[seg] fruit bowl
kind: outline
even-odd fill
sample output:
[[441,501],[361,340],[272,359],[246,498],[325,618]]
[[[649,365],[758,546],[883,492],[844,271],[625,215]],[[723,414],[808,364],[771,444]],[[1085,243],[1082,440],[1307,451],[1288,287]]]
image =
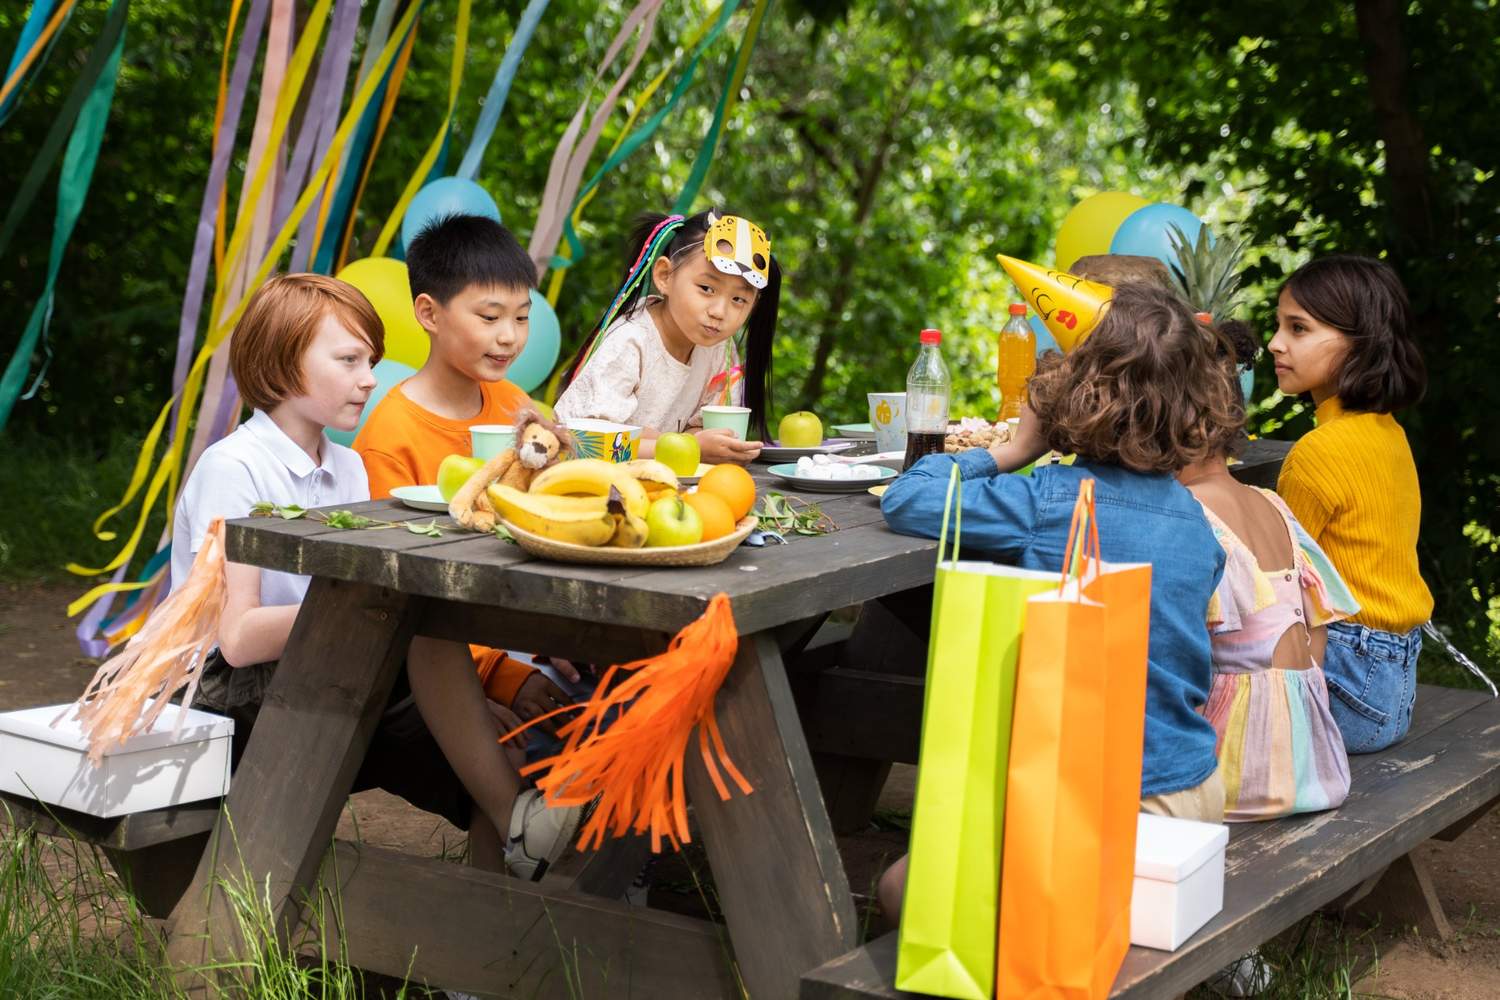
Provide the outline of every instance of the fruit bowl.
[[635,548],[595,547],[557,541],[528,532],[507,521],[501,521],[522,550],[535,557],[561,562],[600,565],[655,566],[684,566],[697,567],[715,565],[725,560],[744,540],[756,526],[757,520],[752,514],[738,521],[734,533],[714,540],[686,546]]

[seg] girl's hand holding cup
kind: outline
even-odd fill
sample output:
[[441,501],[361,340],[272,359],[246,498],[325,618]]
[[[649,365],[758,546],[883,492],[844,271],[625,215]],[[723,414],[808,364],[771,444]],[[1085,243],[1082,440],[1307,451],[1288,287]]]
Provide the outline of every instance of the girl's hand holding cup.
[[729,462],[744,465],[754,460],[761,452],[763,446],[761,441],[746,441],[737,436],[734,430],[728,428],[699,429],[693,433],[699,443],[702,461],[709,465]]

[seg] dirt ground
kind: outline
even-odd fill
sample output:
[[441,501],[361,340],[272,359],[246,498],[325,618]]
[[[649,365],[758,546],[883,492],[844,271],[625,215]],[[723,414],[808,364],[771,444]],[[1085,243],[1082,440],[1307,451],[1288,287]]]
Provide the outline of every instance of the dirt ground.
[[[1409,1000],[1490,1000],[1500,996],[1500,810],[1496,810],[1451,844],[1431,843],[1424,848],[1440,898],[1457,933],[1455,941],[1438,944],[1394,928],[1353,929],[1351,953],[1363,971],[1355,993]],[[23,586],[0,584],[0,711],[69,701],[79,695],[95,664],[80,654],[64,607],[82,588],[57,585]],[[455,855],[462,850],[463,834],[439,819],[412,808],[400,800],[379,791],[355,795],[340,822],[339,835],[430,857]],[[915,769],[897,766],[885,790],[876,822],[868,831],[840,841],[851,886],[859,897],[869,896],[883,866],[905,850],[901,817],[909,814]],[[707,869],[701,855],[690,854],[658,864],[650,904],[676,910],[701,909],[692,869]]]

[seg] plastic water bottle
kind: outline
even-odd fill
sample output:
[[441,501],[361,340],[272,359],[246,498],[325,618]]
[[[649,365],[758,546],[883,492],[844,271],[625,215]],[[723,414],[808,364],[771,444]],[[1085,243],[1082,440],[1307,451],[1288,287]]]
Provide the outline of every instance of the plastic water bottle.
[[1027,305],[1013,302],[1009,307],[1010,318],[999,334],[998,345],[997,383],[1001,394],[999,419],[1003,421],[1019,417],[1027,397],[1026,384],[1035,371],[1036,337],[1027,319]]
[[906,412],[907,430],[907,446],[903,468],[908,468],[925,455],[943,452],[948,423],[951,380],[940,351],[941,332],[934,328],[921,331],[919,352],[907,378]]

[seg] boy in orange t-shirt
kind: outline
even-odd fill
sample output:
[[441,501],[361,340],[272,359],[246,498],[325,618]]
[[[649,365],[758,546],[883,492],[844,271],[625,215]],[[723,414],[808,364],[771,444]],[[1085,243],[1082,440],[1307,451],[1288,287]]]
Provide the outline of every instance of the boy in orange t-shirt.
[[[450,214],[425,227],[405,250],[414,314],[431,339],[430,355],[417,373],[390,389],[367,419],[352,445],[365,464],[372,499],[388,498],[395,487],[436,483],[438,466],[447,455],[471,453],[470,427],[477,424],[512,424],[519,409],[531,401],[526,393],[503,376],[527,343],[531,291],[538,282],[534,262],[506,227],[486,217]],[[545,675],[497,650],[471,646],[486,695],[528,720],[569,701]],[[566,677],[574,672],[564,661],[553,661]]]

